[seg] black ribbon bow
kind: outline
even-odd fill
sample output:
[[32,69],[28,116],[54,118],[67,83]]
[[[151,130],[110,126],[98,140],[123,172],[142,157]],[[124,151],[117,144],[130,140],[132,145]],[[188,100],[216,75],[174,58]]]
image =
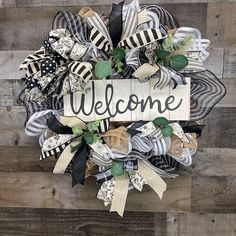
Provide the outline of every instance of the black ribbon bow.
[[[72,165],[72,187],[79,183],[83,185],[85,180],[86,167],[86,163],[88,159],[89,155],[89,144],[88,146],[86,142],[83,137],[81,141],[81,142],[76,152],[75,153],[71,163]],[[47,120],[47,122],[48,128],[52,131],[58,134],[73,134],[72,128],[68,126],[66,126],[60,123],[58,119],[53,115]]]
[[113,48],[117,47],[117,46],[121,39],[122,31],[122,12],[124,1],[123,1],[119,3],[113,3],[112,5],[112,9],[109,18],[109,31],[113,45]]

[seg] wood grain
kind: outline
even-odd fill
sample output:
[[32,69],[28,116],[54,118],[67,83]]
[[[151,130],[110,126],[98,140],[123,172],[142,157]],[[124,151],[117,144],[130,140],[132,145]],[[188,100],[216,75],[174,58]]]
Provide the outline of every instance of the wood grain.
[[[193,157],[193,165],[189,167],[181,167],[178,171],[178,175],[201,176],[236,176],[236,159],[234,158],[235,154],[235,149],[227,148],[199,148],[197,152]],[[52,172],[54,166],[56,161],[53,157],[47,159],[43,161],[39,161],[40,150],[39,146],[0,146],[0,154],[1,160],[0,171],[19,172]]]
[[212,45],[215,47],[233,47],[235,46],[236,38],[236,25],[235,27],[236,17],[235,13],[236,9],[236,3],[209,3],[208,5],[207,16],[207,36],[211,41]]
[[[75,13],[79,11],[79,7],[67,7],[53,6],[55,7],[23,8],[8,8],[0,9],[0,33],[0,43],[0,50],[11,50],[36,50],[40,48],[44,38],[48,35],[48,33],[51,29],[52,20],[56,13],[60,10],[70,11]],[[200,4],[181,4],[176,8],[176,4],[169,4],[161,5],[171,12],[175,14],[176,18],[179,20],[181,25],[195,27],[199,28],[205,37],[206,22],[207,4]],[[104,5],[99,6],[93,6],[94,9],[99,11],[99,13],[103,14],[108,14],[110,11],[110,5]],[[50,1],[44,1],[46,3]]]
[[24,73],[20,71],[19,72],[19,67],[22,62],[23,62],[24,58],[31,54],[31,51],[0,51],[0,79],[19,79],[23,77],[24,75]]
[[236,166],[235,149],[227,148],[202,148],[200,147],[197,151],[197,152],[193,157],[193,162],[192,166],[188,167],[184,167],[182,166],[178,172],[180,175],[203,176],[236,176]]
[[19,101],[18,97],[22,90],[23,86],[23,82],[20,80],[7,80],[3,79],[5,80],[0,80],[0,107],[6,107],[17,106],[21,105],[20,101]]
[[208,177],[196,176],[193,178],[192,193],[192,205],[191,212],[225,213],[236,213],[236,188],[234,187],[236,183],[236,176],[212,176]]
[[[116,214],[103,211],[99,211],[93,210],[94,211],[76,210],[54,209],[38,209],[16,208],[0,208],[0,236],[14,236],[12,235],[21,236],[25,235],[44,236],[56,236],[60,235],[67,236],[86,236],[90,235],[95,236],[104,236],[108,235],[113,236],[120,236],[124,235],[135,236],[154,236],[154,214],[152,213],[125,212],[124,217],[120,217]],[[164,236],[166,219],[166,213],[160,213],[156,215],[155,227],[160,236]]]
[[[205,148],[236,148],[236,143],[234,142],[234,138],[236,134],[236,121],[234,118],[236,115],[236,107],[215,107],[209,114],[205,119],[204,123],[206,126],[203,131],[202,136],[199,140],[200,147]],[[24,132],[25,112],[24,107],[17,106],[15,107],[0,107],[0,120],[1,124],[0,131],[2,135],[0,137],[0,145],[4,146],[8,145],[27,146],[38,146],[38,141],[36,137],[31,137],[27,136]]]
[[[184,236],[200,236],[198,235],[210,236],[214,235],[215,236],[235,236],[235,232],[236,228],[235,224],[236,216],[235,214],[228,214],[196,213],[189,213],[191,214],[179,213],[178,215],[175,213],[167,213],[167,222],[169,222],[168,219],[174,219],[176,220],[170,223],[167,223],[167,236],[173,236],[177,235]],[[168,234],[169,227],[173,227],[173,225],[177,225],[176,230],[173,234]]]
[[12,7],[16,7],[16,0],[0,0],[0,8]]
[[236,78],[236,49],[232,48],[227,48],[225,49],[224,60],[224,66],[223,77],[226,78]]
[[[109,0],[98,0],[100,1],[91,0],[87,1],[83,0],[78,1],[74,0],[52,0],[48,1],[40,0],[16,0],[16,3],[17,7],[31,7],[50,6],[68,6],[87,5],[111,5],[113,1]],[[183,0],[156,0],[154,4],[163,4],[163,3],[167,4],[171,4],[190,3],[202,3],[221,2],[232,2],[232,0]],[[153,0],[141,0],[140,3],[143,4],[153,4]]]
[[[97,199],[96,196],[98,188],[95,183],[95,179],[91,178],[87,180],[85,186],[77,186],[73,188],[71,186],[71,176],[65,175],[54,175],[50,173],[35,172],[19,173],[13,173],[0,172],[0,190],[1,194],[0,201],[0,207],[23,207],[46,208],[86,209],[101,210],[110,209],[104,207],[103,202]],[[126,210],[137,211],[163,212],[170,211],[183,211],[188,212],[190,209],[191,177],[180,177],[174,180],[164,180],[167,182],[168,190],[164,193],[164,197],[161,201],[152,189],[148,188],[142,193],[135,191],[129,193],[126,206]]]
[[223,77],[224,57],[224,48],[210,48],[206,50],[210,53],[210,54],[206,61],[204,63],[205,68],[206,68],[214,73],[217,77],[221,79]]
[[225,107],[220,108],[216,107],[218,108],[214,108],[204,120],[204,122],[203,122],[206,126],[203,131],[201,138],[199,140],[199,146],[202,147],[223,148],[235,148],[236,146],[235,140],[236,130],[236,122],[235,118],[236,114],[236,109],[234,108],[223,108]]
[[40,146],[33,147],[27,146],[21,147],[23,146],[0,146],[0,158],[1,162],[0,167],[0,171],[13,172],[52,172],[53,169],[56,161],[54,157],[41,161],[39,161],[40,150]]

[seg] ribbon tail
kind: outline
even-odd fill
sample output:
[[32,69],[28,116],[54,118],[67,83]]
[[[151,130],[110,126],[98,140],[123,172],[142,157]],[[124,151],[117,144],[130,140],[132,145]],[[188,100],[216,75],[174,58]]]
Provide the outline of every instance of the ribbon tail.
[[160,198],[161,200],[162,198],[163,194],[166,189],[167,185],[166,184],[158,174],[156,173],[150,168],[142,161],[139,161],[138,166],[139,166],[138,171],[138,172],[145,180],[150,187],[157,193]]
[[124,211],[127,197],[128,193],[129,181],[127,174],[123,174],[125,175],[115,177],[116,182],[115,186],[114,193],[111,205],[110,212],[114,212],[115,211],[121,216],[123,216]]
[[78,141],[73,141],[75,142],[71,142],[71,144],[66,146],[66,147],[62,153],[61,154],[56,163],[54,167],[53,173],[56,174],[64,174],[67,167],[69,165],[75,154],[75,152],[71,152],[71,145],[73,146],[78,144]]
[[122,12],[124,1],[121,2],[117,4],[112,3],[112,9],[109,17],[110,23],[110,32],[111,40],[112,38],[113,47],[117,47],[117,46],[120,41],[122,33]]
[[89,154],[88,146],[83,139],[81,145],[79,148],[76,152],[72,161],[73,162],[72,173],[72,187],[79,183],[83,185],[84,184],[86,169],[86,164]]

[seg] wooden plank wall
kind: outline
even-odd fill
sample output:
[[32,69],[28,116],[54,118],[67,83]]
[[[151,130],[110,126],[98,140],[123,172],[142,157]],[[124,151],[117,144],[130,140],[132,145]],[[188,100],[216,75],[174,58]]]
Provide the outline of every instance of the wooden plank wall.
[[199,150],[194,159],[193,167],[187,168],[182,168],[179,172],[181,176],[175,180],[168,180],[168,190],[165,194],[163,200],[159,201],[149,188],[142,194],[131,193],[128,198],[127,211],[123,218],[107,212],[102,203],[95,198],[97,187],[92,185],[93,179],[89,179],[87,186],[70,188],[70,176],[55,176],[50,173],[54,164],[54,160],[38,161],[39,150],[36,139],[29,138],[24,133],[25,112],[18,100],[21,82],[17,79],[22,78],[17,68],[24,57],[31,51],[39,48],[51,25],[52,18],[58,10],[62,9],[77,12],[80,5],[93,4],[93,8],[103,13],[109,13],[111,0],[88,1],[76,0],[0,0],[0,172],[0,235],[91,235],[95,236],[100,235],[194,236],[200,236],[231,236],[236,235],[236,159],[235,152],[236,144],[235,140],[236,134],[236,48],[236,1],[232,0],[156,0],[140,1],[144,3],[159,3],[175,15],[182,25],[198,27],[203,35],[211,40],[211,56],[207,62],[208,66],[225,84],[228,90],[227,96],[223,99],[204,121],[207,126],[204,131],[199,144]]

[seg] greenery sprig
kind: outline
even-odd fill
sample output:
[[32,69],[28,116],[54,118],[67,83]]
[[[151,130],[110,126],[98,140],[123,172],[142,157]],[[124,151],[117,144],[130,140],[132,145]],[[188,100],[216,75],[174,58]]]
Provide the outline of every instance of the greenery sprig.
[[92,144],[96,142],[102,142],[102,140],[100,136],[98,135],[97,130],[100,123],[100,121],[98,120],[96,121],[95,121],[87,123],[86,128],[87,129],[83,129],[79,126],[76,126],[72,127],[72,130],[73,134],[77,135],[78,143],[78,145],[74,146],[71,145],[71,152],[75,152],[80,146],[80,144],[83,137],[87,144]]
[[154,58],[156,62],[163,65],[164,66],[169,67],[175,70],[176,71],[180,71],[185,68],[188,64],[188,60],[186,56],[182,54],[178,54],[179,51],[180,53],[182,49],[183,53],[188,46],[189,48],[189,46],[192,41],[192,36],[190,35],[186,36],[184,39],[177,42],[174,42],[173,35],[169,34],[167,38],[165,38],[163,42],[160,46],[160,48],[156,49],[154,53]]
[[112,72],[113,68],[114,68],[116,72],[120,73],[123,71],[124,65],[124,61],[126,54],[123,48],[114,48],[112,52],[112,55],[110,59],[108,60],[100,61],[96,63],[95,68],[95,74],[97,78],[102,79],[112,75]]

